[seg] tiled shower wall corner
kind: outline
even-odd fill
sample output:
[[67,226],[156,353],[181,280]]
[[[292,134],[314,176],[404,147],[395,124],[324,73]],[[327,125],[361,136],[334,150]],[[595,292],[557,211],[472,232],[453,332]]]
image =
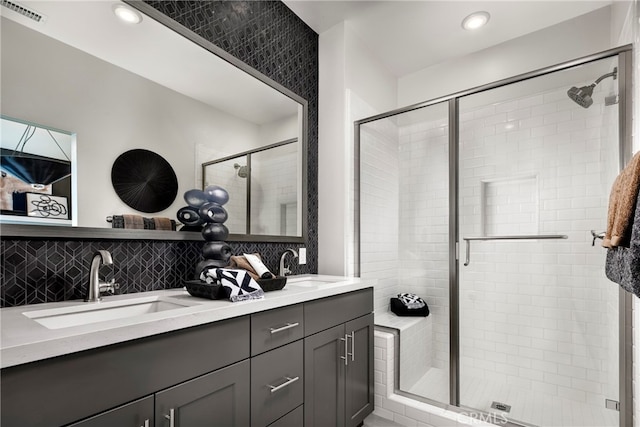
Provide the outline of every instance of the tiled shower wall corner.
[[[276,269],[279,257],[286,248],[306,246],[308,253],[306,265],[293,266],[294,273],[317,273],[318,237],[317,233],[318,107],[318,35],[312,30],[280,1],[221,1],[209,2],[187,1],[147,1],[155,8],[307,100],[309,105],[308,130],[308,192],[307,196],[308,236],[305,244],[269,243],[230,243],[234,253],[260,252],[269,268]],[[115,258],[114,276],[126,292],[146,291],[154,289],[180,287],[185,279],[192,279],[192,267],[200,258],[201,242],[97,241],[72,241],[4,239],[0,242],[0,307],[66,300],[84,296],[88,275],[90,258],[95,249],[110,248]],[[111,274],[106,268],[103,274]]]

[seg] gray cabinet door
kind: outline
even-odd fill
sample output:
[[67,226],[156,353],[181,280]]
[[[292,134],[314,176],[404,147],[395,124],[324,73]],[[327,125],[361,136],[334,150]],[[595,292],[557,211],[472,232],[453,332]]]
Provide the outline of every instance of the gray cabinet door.
[[141,399],[106,412],[77,423],[72,424],[70,427],[112,427],[116,426],[121,427],[153,427],[154,403],[153,395],[148,397]]
[[305,427],[345,427],[345,361],[340,357],[345,355],[345,336],[344,325],[340,325],[305,338],[305,343],[304,355],[305,359],[304,410]]
[[198,427],[209,426],[232,427],[246,427],[250,425],[250,360],[246,360],[202,376],[156,394],[156,406],[155,411],[156,427]]
[[373,313],[346,323],[346,333],[348,337],[348,363],[346,369],[346,421],[348,427],[356,427],[373,411],[374,403],[374,377],[373,370],[374,366],[373,344],[374,334]]

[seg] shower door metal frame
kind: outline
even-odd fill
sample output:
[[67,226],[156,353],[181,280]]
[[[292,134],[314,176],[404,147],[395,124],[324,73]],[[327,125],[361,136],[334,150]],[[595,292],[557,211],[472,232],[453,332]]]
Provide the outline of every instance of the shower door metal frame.
[[[620,171],[631,158],[632,152],[632,45],[629,44],[501,80],[491,83],[369,117],[354,122],[354,268],[355,276],[360,277],[361,250],[360,245],[360,222],[361,204],[360,127],[365,124],[441,103],[448,102],[449,153],[449,304],[450,354],[449,378],[450,400],[448,404],[425,398],[417,399],[432,405],[459,413],[488,414],[475,408],[460,407],[459,278],[459,260],[460,262],[458,203],[459,165],[459,100],[463,97],[487,91],[608,58],[618,57],[619,154]],[[632,295],[620,287],[619,295],[619,427],[633,424],[633,370]],[[416,398],[416,396],[400,390],[397,380],[394,392],[406,396]],[[523,426],[510,420],[506,426]]]

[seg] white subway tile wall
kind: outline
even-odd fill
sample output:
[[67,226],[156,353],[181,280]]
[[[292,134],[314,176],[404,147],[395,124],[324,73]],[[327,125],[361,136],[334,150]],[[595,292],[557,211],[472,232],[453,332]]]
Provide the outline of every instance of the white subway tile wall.
[[[426,108],[423,112],[409,114],[414,123],[401,124],[399,128],[400,174],[400,235],[399,240],[400,266],[400,291],[413,293],[423,297],[429,306],[432,325],[433,340],[425,343],[432,349],[432,367],[444,370],[448,376],[449,362],[449,236],[449,198],[448,105],[444,103]],[[402,365],[406,357],[401,351],[400,357]]]
[[300,173],[298,168],[290,166],[298,164],[297,157],[299,144],[293,143],[253,154],[251,172],[251,220],[252,234],[281,235],[296,235],[298,224],[296,219],[298,210],[297,201],[297,194],[299,181],[297,177]]
[[[501,382],[522,390],[530,390],[603,407],[605,398],[617,399],[618,373],[618,287],[603,276],[605,252],[599,245],[593,246],[590,230],[603,231],[606,223],[609,189],[618,171],[613,160],[617,155],[617,108],[597,101],[586,111],[567,98],[564,88],[477,109],[465,108],[466,99],[460,101],[462,120],[460,126],[461,236],[537,234],[567,234],[568,240],[508,241],[472,241],[470,266],[460,268],[461,382],[476,378]],[[593,97],[604,97],[602,88]]]
[[361,153],[361,278],[374,280],[374,310],[381,313],[389,311],[389,299],[397,294],[399,275],[398,229],[399,225],[398,195],[399,181],[399,161],[397,128],[391,119],[385,119],[363,125],[360,129],[363,147]]

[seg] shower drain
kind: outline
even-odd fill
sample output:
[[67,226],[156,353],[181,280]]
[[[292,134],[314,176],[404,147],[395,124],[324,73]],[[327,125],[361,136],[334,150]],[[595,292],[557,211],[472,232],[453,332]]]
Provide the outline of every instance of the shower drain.
[[509,413],[511,408],[511,406],[501,402],[493,401],[491,405],[492,410],[493,409],[496,409],[503,412]]

